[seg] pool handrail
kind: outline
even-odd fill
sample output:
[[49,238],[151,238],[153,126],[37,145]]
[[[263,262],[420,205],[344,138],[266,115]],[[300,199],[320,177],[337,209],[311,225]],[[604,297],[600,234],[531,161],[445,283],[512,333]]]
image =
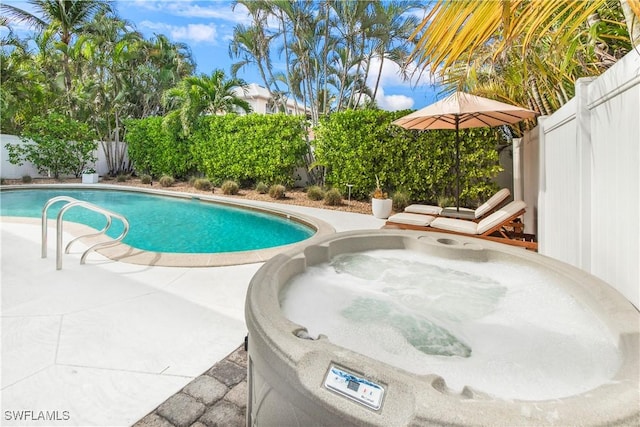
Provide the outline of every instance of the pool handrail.
[[62,248],[63,218],[66,211],[75,206],[80,206],[104,215],[107,222],[104,228],[96,233],[87,234],[77,237],[69,242],[65,249],[65,253],[69,253],[70,247],[72,244],[81,238],[90,237],[95,237],[106,233],[112,224],[112,218],[119,219],[123,224],[123,230],[121,234],[113,240],[97,243],[89,247],[81,256],[80,264],[84,264],[87,256],[90,252],[100,247],[106,247],[119,244],[126,236],[129,230],[129,222],[124,216],[100,207],[88,202],[76,199],[69,196],[57,196],[47,201],[43,207],[42,216],[42,249],[41,254],[42,258],[47,258],[47,214],[48,208],[56,202],[63,201],[68,202],[61,209],[57,216],[56,227],[56,270],[62,269]]

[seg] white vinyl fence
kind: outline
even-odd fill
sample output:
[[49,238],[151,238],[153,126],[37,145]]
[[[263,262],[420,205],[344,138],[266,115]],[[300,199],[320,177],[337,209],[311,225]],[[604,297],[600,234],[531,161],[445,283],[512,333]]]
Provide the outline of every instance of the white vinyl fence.
[[[49,176],[39,174],[37,169],[29,163],[25,163],[21,166],[10,164],[9,159],[8,152],[6,148],[6,144],[23,144],[19,136],[0,134],[0,178],[9,179],[19,179],[26,175],[28,175],[34,178],[40,177],[44,178]],[[99,143],[98,148],[94,154],[97,158],[96,164],[88,165],[86,167],[94,167],[100,176],[108,175],[109,169],[104,151],[101,143]]]
[[617,289],[636,306],[640,307],[640,56],[637,51],[632,51],[605,73],[596,79],[580,79],[576,84],[576,97],[554,114],[539,120],[539,187],[537,209],[537,231],[540,253],[567,262],[599,277]]

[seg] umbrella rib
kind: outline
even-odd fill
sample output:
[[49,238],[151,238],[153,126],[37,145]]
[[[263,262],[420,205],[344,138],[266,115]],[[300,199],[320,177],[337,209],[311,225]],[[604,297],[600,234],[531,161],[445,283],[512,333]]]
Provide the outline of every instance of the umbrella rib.
[[[524,118],[515,114],[509,112],[501,111],[493,111],[489,112],[481,112],[471,113],[465,114],[461,120],[461,124],[472,119],[476,119],[481,122],[490,127],[497,126],[501,124],[510,124],[510,122],[505,121],[503,118],[496,115],[499,114],[510,118],[517,119],[515,122],[519,121],[524,120]],[[499,124],[492,124],[488,121],[483,119],[483,116],[489,117],[492,119],[503,122]]]
[[420,117],[408,120],[402,125],[409,128],[414,128],[425,123],[429,123],[425,126],[420,126],[419,129],[427,129],[434,123],[439,121],[443,121],[449,124],[455,124],[455,119],[451,119],[450,117],[444,116],[433,116],[429,117]]

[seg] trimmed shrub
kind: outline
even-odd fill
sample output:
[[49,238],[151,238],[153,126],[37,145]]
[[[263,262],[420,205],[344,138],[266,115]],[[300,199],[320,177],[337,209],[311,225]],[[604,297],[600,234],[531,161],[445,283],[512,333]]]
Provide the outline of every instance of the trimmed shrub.
[[269,190],[269,188],[265,183],[261,181],[256,184],[255,190],[260,194],[267,194]]
[[[455,140],[455,132],[448,130],[434,130],[427,132],[417,132],[390,124],[393,120],[406,115],[408,111],[391,112],[374,110],[349,110],[331,114],[321,118],[319,127],[314,127],[315,136],[314,145],[315,164],[324,167],[325,181],[329,187],[343,188],[347,183],[352,185],[352,198],[365,200],[376,186],[376,175],[383,190],[392,194],[399,189],[408,194],[411,200],[424,201],[434,200],[441,195],[456,197],[456,174],[452,172],[453,161],[452,150]],[[491,194],[496,185],[491,181],[501,170],[496,147],[506,143],[504,136],[497,128],[460,129],[460,140],[464,142],[460,157],[461,183],[461,203],[471,206]]]
[[278,185],[272,185],[269,189],[269,196],[275,199],[284,199],[286,190],[285,186],[277,184]]
[[393,209],[397,212],[400,212],[404,210],[409,204],[409,198],[407,194],[401,191],[396,191],[392,197],[392,205]]
[[307,196],[310,200],[319,201],[324,199],[325,197],[325,193],[322,189],[321,187],[314,185],[315,186],[310,186],[307,190]]
[[23,183],[27,184],[32,182],[32,177],[29,175],[23,175],[21,179],[22,179],[22,183]]
[[63,175],[72,174],[79,178],[86,164],[94,163],[96,159],[93,153],[97,147],[96,136],[87,123],[77,121],[65,115],[57,113],[52,113],[42,117],[31,117],[27,122],[21,136],[22,144],[5,144],[10,164],[22,165],[26,162],[33,164],[40,174],[51,173],[54,179],[58,179]]
[[159,180],[160,185],[163,187],[168,187],[172,186],[174,182],[174,178],[168,175],[163,175]]
[[334,206],[338,206],[342,204],[342,196],[340,192],[337,188],[332,188],[326,192],[324,199],[324,203],[325,205]]
[[211,182],[208,179],[204,178],[198,178],[193,181],[193,187],[198,190],[205,191],[210,191],[213,187]]
[[191,150],[191,141],[184,137],[179,123],[169,123],[163,124],[163,117],[154,117],[139,119],[129,119],[125,121],[126,130],[126,141],[128,145],[128,155],[136,171],[145,171],[154,176],[165,174],[180,178],[185,178],[196,169]]
[[305,120],[304,116],[291,116],[283,114],[264,115],[252,114],[242,116],[229,114],[221,116],[215,115],[202,117],[198,129],[195,129],[189,138],[192,157],[195,162],[195,170],[200,171],[215,182],[231,179],[241,184],[259,182],[293,184],[294,170],[299,166],[304,155],[308,153],[308,148],[304,138]]
[[151,184],[152,182],[152,178],[150,175],[144,174],[146,175],[142,175],[140,178],[142,184]]
[[239,186],[236,182],[231,180],[227,180],[221,185],[221,189],[224,195],[235,195],[237,194],[239,190]]

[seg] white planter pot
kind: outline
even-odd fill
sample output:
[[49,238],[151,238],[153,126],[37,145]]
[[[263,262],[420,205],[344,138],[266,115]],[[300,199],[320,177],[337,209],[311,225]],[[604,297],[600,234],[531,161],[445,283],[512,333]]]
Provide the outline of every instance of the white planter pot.
[[89,174],[82,174],[82,183],[85,184],[93,184],[98,183],[99,177],[98,173],[93,173]]
[[392,199],[389,198],[385,199],[380,199],[372,198],[372,210],[374,217],[381,219],[386,219],[390,216],[392,209]]

